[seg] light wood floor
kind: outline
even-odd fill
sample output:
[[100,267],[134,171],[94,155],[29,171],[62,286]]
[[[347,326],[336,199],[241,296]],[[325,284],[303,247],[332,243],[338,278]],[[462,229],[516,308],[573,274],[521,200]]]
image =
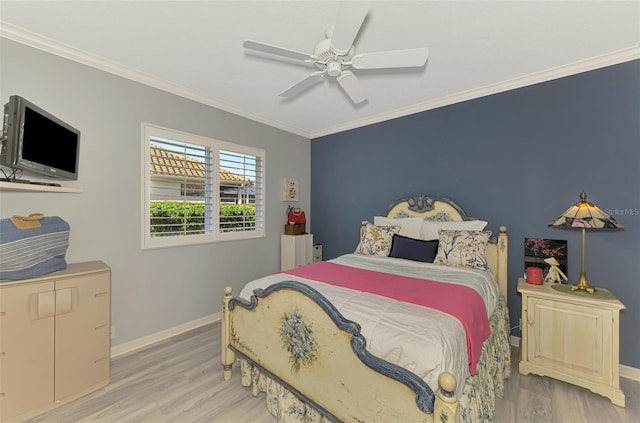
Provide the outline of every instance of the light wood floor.
[[[67,423],[86,422],[119,423],[147,422],[152,423],[194,423],[198,422],[217,423],[275,423],[276,419],[266,412],[264,394],[254,399],[249,390],[240,385],[238,371],[229,382],[223,381],[220,360],[220,326],[218,322],[169,339],[144,349],[113,360],[111,370],[111,384],[105,388],[33,419],[28,423]],[[505,398],[498,401],[496,423],[527,422],[579,423],[584,422],[640,422],[640,382],[622,379],[621,383],[626,396],[627,408],[622,408],[612,405],[609,400],[586,390],[545,377],[519,375],[517,371],[517,348],[512,354],[512,377],[507,383]]]

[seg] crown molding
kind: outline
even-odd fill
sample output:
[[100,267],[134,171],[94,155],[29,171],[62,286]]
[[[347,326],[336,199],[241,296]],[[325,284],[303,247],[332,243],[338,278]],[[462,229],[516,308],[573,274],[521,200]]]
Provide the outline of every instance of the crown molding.
[[313,132],[309,132],[252,114],[225,103],[213,100],[198,93],[118,63],[114,63],[94,54],[75,48],[0,20],[0,36],[67,59],[165,91],[218,109],[301,136],[312,139],[369,125],[482,97],[560,78],[633,60],[640,58],[640,44],[629,48],[555,68],[440,98],[378,115]]
[[299,129],[252,114],[225,103],[213,100],[198,93],[145,73],[115,62],[107,60],[100,56],[67,45],[54,40],[26,30],[22,28],[0,20],[0,37],[8,39],[73,61],[161,90],[255,121],[298,135],[309,138],[309,134]]
[[635,46],[570,64],[520,77],[479,88],[451,95],[379,115],[314,132],[310,135],[311,139],[365,126],[389,120],[470,100],[519,88],[585,72],[634,60],[640,59],[640,44]]

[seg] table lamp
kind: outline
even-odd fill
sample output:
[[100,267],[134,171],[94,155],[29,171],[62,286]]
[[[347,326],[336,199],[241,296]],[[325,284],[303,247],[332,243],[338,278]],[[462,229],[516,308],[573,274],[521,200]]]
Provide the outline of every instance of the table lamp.
[[585,249],[586,229],[623,229],[623,226],[617,222],[613,218],[593,204],[585,200],[588,197],[584,191],[580,193],[580,201],[569,208],[548,225],[554,227],[580,228],[582,232],[581,261],[581,270],[579,279],[577,283],[571,286],[571,291],[580,290],[584,290],[591,294],[595,293],[595,288],[589,285],[586,275],[585,268]]

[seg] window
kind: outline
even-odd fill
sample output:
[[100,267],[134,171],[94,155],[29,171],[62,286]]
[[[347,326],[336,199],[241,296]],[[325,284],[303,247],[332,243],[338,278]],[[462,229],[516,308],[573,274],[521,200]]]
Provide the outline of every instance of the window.
[[263,150],[180,132],[143,123],[143,248],[172,246],[261,237],[265,236],[264,223],[264,168],[265,154]]

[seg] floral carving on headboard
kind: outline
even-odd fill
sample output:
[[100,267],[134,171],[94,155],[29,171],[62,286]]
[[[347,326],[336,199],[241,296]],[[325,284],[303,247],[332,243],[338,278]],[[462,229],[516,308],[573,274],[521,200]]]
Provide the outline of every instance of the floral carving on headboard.
[[414,197],[407,199],[407,202],[409,210],[421,213],[426,212],[433,210],[434,199],[423,194],[419,194]]
[[423,194],[418,194],[412,197],[403,198],[392,203],[387,210],[387,217],[404,218],[408,217],[419,216],[428,221],[443,221],[474,220],[475,218],[469,217],[458,205],[448,198],[430,196]]

